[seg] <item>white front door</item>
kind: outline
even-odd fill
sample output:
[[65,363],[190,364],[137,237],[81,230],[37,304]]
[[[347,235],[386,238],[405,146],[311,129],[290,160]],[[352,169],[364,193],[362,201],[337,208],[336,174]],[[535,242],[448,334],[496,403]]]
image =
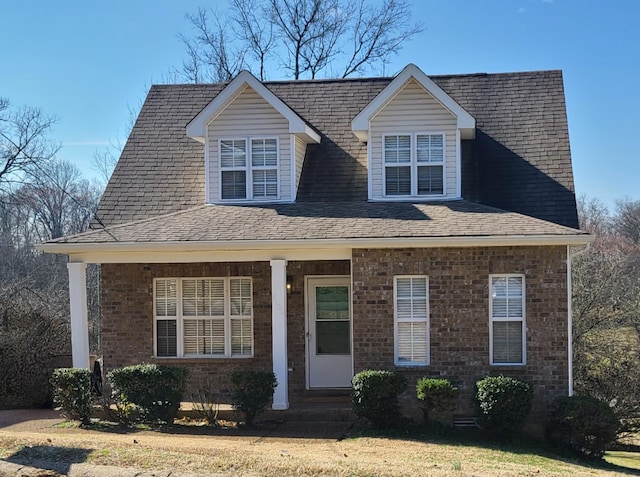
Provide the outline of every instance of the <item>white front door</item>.
[[351,297],[350,276],[328,276],[326,277],[306,277],[307,352],[307,383],[309,388],[343,388],[350,387],[353,374],[352,352]]

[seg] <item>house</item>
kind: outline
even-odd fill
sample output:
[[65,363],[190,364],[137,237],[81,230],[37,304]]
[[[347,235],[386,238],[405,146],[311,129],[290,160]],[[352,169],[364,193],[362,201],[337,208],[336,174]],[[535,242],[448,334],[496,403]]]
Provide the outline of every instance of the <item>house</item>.
[[572,394],[570,278],[571,254],[592,240],[578,226],[561,71],[429,76],[411,64],[393,78],[261,82],[245,70],[227,84],[159,85],[151,88],[100,204],[92,231],[43,243],[41,250],[68,255],[74,366],[88,366],[85,264],[102,264],[103,352],[105,369],[143,362],[183,365],[190,369],[190,391],[206,386],[229,390],[229,372],[249,368],[272,369],[278,380],[272,408],[282,410],[318,389],[348,388],[354,373],[367,368],[400,370],[413,380],[423,376],[446,376],[460,387],[459,412],[471,413],[475,381],[489,374],[504,373],[534,384],[534,415],[541,416],[554,396]]

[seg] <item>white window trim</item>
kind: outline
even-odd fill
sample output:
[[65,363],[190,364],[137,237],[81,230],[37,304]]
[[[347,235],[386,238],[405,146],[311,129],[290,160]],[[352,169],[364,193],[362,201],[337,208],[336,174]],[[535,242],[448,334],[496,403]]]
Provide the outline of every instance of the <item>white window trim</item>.
[[[431,322],[430,317],[430,292],[429,277],[426,275],[395,275],[394,278],[393,298],[394,318],[394,365],[401,367],[408,367],[412,368],[417,367],[424,367],[430,365],[430,326]],[[398,350],[399,347],[398,342],[398,327],[397,304],[397,293],[398,287],[397,283],[398,279],[407,279],[409,278],[424,278],[426,282],[426,361],[410,363],[399,361]],[[421,322],[424,320],[418,319],[406,319],[402,322]]]
[[[154,357],[161,360],[182,359],[248,359],[254,357],[255,349],[255,334],[254,323],[253,278],[246,276],[234,276],[232,277],[159,277],[153,279],[153,290],[152,294],[153,306],[153,343]],[[182,280],[220,280],[224,280],[224,304],[225,350],[224,355],[202,354],[184,354],[184,319],[209,319],[209,317],[184,317],[182,311]],[[251,313],[251,327],[252,331],[251,342],[251,355],[232,355],[231,333],[230,284],[231,279],[250,279],[252,300]],[[156,307],[156,282],[162,280],[176,280],[176,316],[166,316],[158,317]],[[176,320],[176,356],[158,356],[157,347],[157,321]]]
[[[257,136],[219,137],[218,142],[217,166],[218,170],[218,193],[217,202],[228,203],[261,202],[268,203],[281,200],[281,183],[280,144],[280,139],[278,136],[258,135]],[[239,141],[241,140],[245,142],[246,150],[246,161],[244,169],[245,173],[246,191],[246,198],[223,199],[222,184],[222,172],[228,170],[238,170],[241,168],[230,168],[222,167],[222,162],[221,158],[222,150],[221,143],[224,141]],[[276,166],[263,167],[263,166],[253,167],[251,163],[252,140],[264,140],[267,139],[276,140]],[[277,193],[275,197],[264,197],[254,198],[253,193],[253,170],[271,170],[276,169],[277,186]]]
[[[526,365],[526,352],[527,348],[526,343],[526,279],[524,274],[489,274],[489,351],[490,365],[495,366],[521,366]],[[522,362],[516,363],[494,362],[493,355],[493,321],[522,321]],[[493,278],[509,278],[516,277],[522,278],[522,318],[507,317],[493,318]]]
[[[382,134],[381,145],[381,149],[382,155],[381,159],[383,171],[382,172],[382,199],[395,200],[406,198],[419,199],[423,200],[433,198],[444,198],[447,194],[447,149],[446,145],[447,135],[444,131],[415,131],[411,132],[388,132]],[[440,194],[418,194],[418,176],[417,145],[417,135],[431,135],[429,136],[441,135],[443,139],[443,160],[442,164],[443,170],[443,192]],[[402,136],[407,134],[411,140],[410,152],[411,156],[409,165],[411,178],[411,193],[407,195],[387,195],[386,190],[386,177],[387,167],[385,155],[385,138],[389,136]],[[426,163],[422,165],[428,165],[432,163]],[[388,167],[396,167],[393,164]]]

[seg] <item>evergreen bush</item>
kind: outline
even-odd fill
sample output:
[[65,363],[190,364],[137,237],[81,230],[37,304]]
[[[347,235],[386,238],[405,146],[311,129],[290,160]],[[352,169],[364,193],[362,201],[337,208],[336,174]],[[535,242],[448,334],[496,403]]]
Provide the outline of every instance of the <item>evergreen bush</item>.
[[[110,372],[107,376],[112,389],[112,397],[116,405],[122,409],[129,410],[127,418],[137,419],[147,423],[163,423],[172,424],[179,408],[182,397],[185,391],[188,372],[187,368],[150,364],[141,364],[116,369]],[[131,409],[132,405],[136,409]]]
[[54,403],[62,409],[66,418],[79,421],[84,425],[89,424],[92,410],[93,397],[91,387],[91,373],[88,369],[74,368],[58,368],[54,370],[51,380],[53,388],[53,395]]
[[533,390],[530,384],[517,379],[500,375],[501,376],[489,376],[479,380],[476,384],[477,391],[475,396],[480,410],[480,419],[484,427],[488,432],[498,435],[509,435],[519,430],[524,423],[531,410],[533,398]]
[[553,404],[546,430],[546,438],[552,446],[565,449],[584,457],[600,459],[604,454],[607,446],[615,441],[617,432],[620,426],[620,422],[611,407],[596,398],[588,396],[559,397]]
[[416,388],[417,398],[423,403],[422,407],[425,425],[428,421],[430,411],[443,412],[451,412],[455,410],[456,405],[456,401],[459,391],[457,387],[453,386],[449,380],[442,378],[431,378],[423,377],[417,381]]
[[391,427],[397,423],[401,417],[398,399],[398,395],[406,390],[407,381],[405,376],[397,372],[378,370],[365,370],[356,374],[352,380],[352,404],[354,412],[359,416],[368,419],[378,428],[384,428]]
[[244,371],[238,371],[231,374],[232,387],[232,403],[235,410],[244,413],[245,425],[251,426],[258,415],[264,411],[269,402],[272,398],[277,382],[274,372],[255,370],[246,370]]

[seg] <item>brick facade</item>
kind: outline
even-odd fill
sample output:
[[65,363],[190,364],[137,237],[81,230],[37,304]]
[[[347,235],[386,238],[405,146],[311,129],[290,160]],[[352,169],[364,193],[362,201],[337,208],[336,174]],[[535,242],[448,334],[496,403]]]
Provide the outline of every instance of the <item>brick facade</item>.
[[[354,342],[354,372],[364,369],[396,369],[409,376],[411,385],[421,376],[446,377],[460,387],[457,413],[473,414],[474,383],[488,374],[504,374],[528,381],[534,386],[534,418],[545,414],[547,405],[555,396],[568,394],[568,387],[566,247],[493,247],[489,248],[385,249],[354,250],[352,255]],[[526,340],[527,364],[522,366],[490,366],[489,361],[489,274],[520,273],[525,274],[526,292]],[[413,274],[429,275],[430,333],[430,365],[426,367],[394,367],[393,306],[393,276]],[[409,397],[413,398],[414,389],[410,385]]]
[[[219,391],[223,402],[228,398],[230,387],[230,372],[241,369],[272,369],[271,300],[270,290],[271,282],[271,271],[269,262],[249,263],[199,263],[177,264],[102,264],[102,289],[103,329],[102,334],[104,363],[106,371],[119,367],[143,362],[178,365],[188,367],[190,371],[188,393],[197,393],[198,389],[208,388]],[[212,359],[202,358],[188,359],[154,358],[153,327],[153,279],[164,277],[225,277],[230,276],[249,276],[253,278],[254,348],[254,358]]]
[[[353,350],[355,371],[366,369],[397,369],[409,376],[412,384],[420,376],[441,376],[449,378],[461,388],[458,413],[473,413],[473,384],[484,375],[501,373],[523,379],[535,385],[534,416],[542,416],[549,401],[555,396],[566,394],[568,389],[566,247],[471,247],[465,248],[415,249],[359,249],[352,252],[352,261],[288,262],[286,274],[292,278],[292,289],[288,297],[288,328],[289,398],[294,403],[306,389],[305,276],[326,275],[353,275]],[[132,264],[106,264],[102,266],[103,296],[103,350],[106,369],[144,362],[186,365],[190,370],[189,393],[207,387],[220,390],[224,398],[230,389],[229,375],[232,370],[247,368],[272,369],[270,267],[267,261],[251,263]],[[214,277],[218,276],[249,276],[253,277],[254,303],[254,357],[249,359],[157,359],[153,357],[153,277]],[[526,333],[527,364],[523,366],[489,366],[489,273],[523,273],[526,278]],[[423,274],[429,276],[430,332],[430,366],[416,368],[394,367],[393,304],[393,276]],[[414,392],[412,387],[405,398],[412,401]]]

